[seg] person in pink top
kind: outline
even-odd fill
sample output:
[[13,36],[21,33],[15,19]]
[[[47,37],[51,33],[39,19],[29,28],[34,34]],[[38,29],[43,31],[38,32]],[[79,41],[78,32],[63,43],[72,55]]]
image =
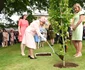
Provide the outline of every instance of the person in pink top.
[[[29,25],[29,22],[25,19],[27,18],[27,14],[25,14],[22,16],[23,17],[19,19],[18,26],[19,35],[18,38],[20,42],[22,42],[22,41],[24,34],[24,33],[26,29]],[[24,48],[25,50],[25,45],[24,45],[21,43],[21,54],[24,55],[25,55],[23,51]]]
[[33,21],[26,29],[24,35],[22,42],[22,44],[26,45],[29,49],[28,57],[31,59],[35,59],[33,51],[34,51],[35,48],[36,50],[36,44],[34,38],[35,33],[36,34],[41,37],[46,41],[46,37],[45,39],[40,32],[40,26],[43,26],[44,25],[46,21],[46,17],[43,16],[41,17],[37,20]]

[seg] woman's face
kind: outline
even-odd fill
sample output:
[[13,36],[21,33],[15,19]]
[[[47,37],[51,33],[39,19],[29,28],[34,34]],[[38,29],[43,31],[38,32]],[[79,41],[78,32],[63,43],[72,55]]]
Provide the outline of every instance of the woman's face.
[[42,26],[46,23],[40,21],[40,25]]
[[24,15],[23,18],[26,19],[27,17],[27,15]]
[[74,6],[74,10],[77,14],[80,10],[81,9],[77,6]]

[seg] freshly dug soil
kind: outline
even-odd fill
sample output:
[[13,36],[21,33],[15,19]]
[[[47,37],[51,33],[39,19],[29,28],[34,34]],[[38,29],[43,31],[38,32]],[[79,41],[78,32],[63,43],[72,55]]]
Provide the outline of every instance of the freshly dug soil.
[[51,53],[47,52],[43,52],[39,53],[36,53],[35,56],[51,56]]
[[54,67],[63,68],[75,67],[77,67],[79,65],[74,63],[68,62],[67,63],[66,61],[65,66],[63,66],[63,63],[60,63],[54,64]]

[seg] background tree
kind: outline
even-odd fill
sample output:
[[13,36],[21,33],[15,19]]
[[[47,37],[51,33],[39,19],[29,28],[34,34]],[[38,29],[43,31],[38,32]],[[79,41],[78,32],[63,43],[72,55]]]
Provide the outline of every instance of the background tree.
[[[41,10],[44,9],[42,10],[47,10],[47,7],[48,9],[50,5],[49,2],[51,0],[0,0],[0,12],[3,13],[9,17],[15,13],[17,12],[19,15],[23,13],[21,12],[26,12],[27,11],[28,12],[30,17],[28,17],[29,21],[31,22],[34,17],[33,18],[32,11],[33,11],[37,9]],[[85,2],[85,0],[69,0],[69,7],[72,7],[74,3],[78,2],[79,3],[83,6],[83,2]],[[57,3],[56,2],[57,6],[60,4],[58,4],[60,1],[61,0],[56,0]],[[3,9],[3,10],[2,11],[2,9]]]
[[[0,12],[5,14],[7,19],[7,15],[9,20],[9,16],[10,17],[15,13],[19,14],[17,15],[22,15],[23,12],[27,12],[29,16],[27,19],[29,19],[29,22],[32,22],[33,18],[34,20],[35,18],[32,14],[33,11],[37,9],[40,10],[46,10],[48,6],[49,2],[49,0],[0,0],[0,6],[1,4],[0,8]],[[2,11],[2,9],[3,9],[3,10]]]
[[50,0],[5,0],[5,11],[3,11],[9,15],[11,15],[16,12],[19,14],[21,14],[23,12],[28,11],[26,12],[30,13],[34,10],[37,9],[41,10],[42,9],[46,10],[46,9],[48,5],[48,1]]
[[[35,9],[40,9],[38,10],[44,9],[45,10],[49,7],[50,3],[49,5],[49,0],[0,0],[0,12],[4,7],[4,13],[8,14],[9,15],[13,15],[13,13],[17,12],[19,14],[22,12],[27,11],[29,13],[33,11]],[[84,4],[85,0],[69,0],[69,7],[71,7],[76,3],[80,3],[80,4],[83,8],[83,2]],[[56,1],[59,3],[59,0]],[[28,8],[29,7],[31,8]]]

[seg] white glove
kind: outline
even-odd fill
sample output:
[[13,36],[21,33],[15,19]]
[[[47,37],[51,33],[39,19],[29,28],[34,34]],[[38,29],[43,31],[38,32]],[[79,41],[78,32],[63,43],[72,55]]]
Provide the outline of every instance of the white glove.
[[73,29],[74,28],[70,27],[71,31],[73,31]]
[[45,38],[43,38],[46,43],[47,39]]
[[47,40],[43,35],[41,35],[41,39],[42,37],[44,41],[48,41]]

